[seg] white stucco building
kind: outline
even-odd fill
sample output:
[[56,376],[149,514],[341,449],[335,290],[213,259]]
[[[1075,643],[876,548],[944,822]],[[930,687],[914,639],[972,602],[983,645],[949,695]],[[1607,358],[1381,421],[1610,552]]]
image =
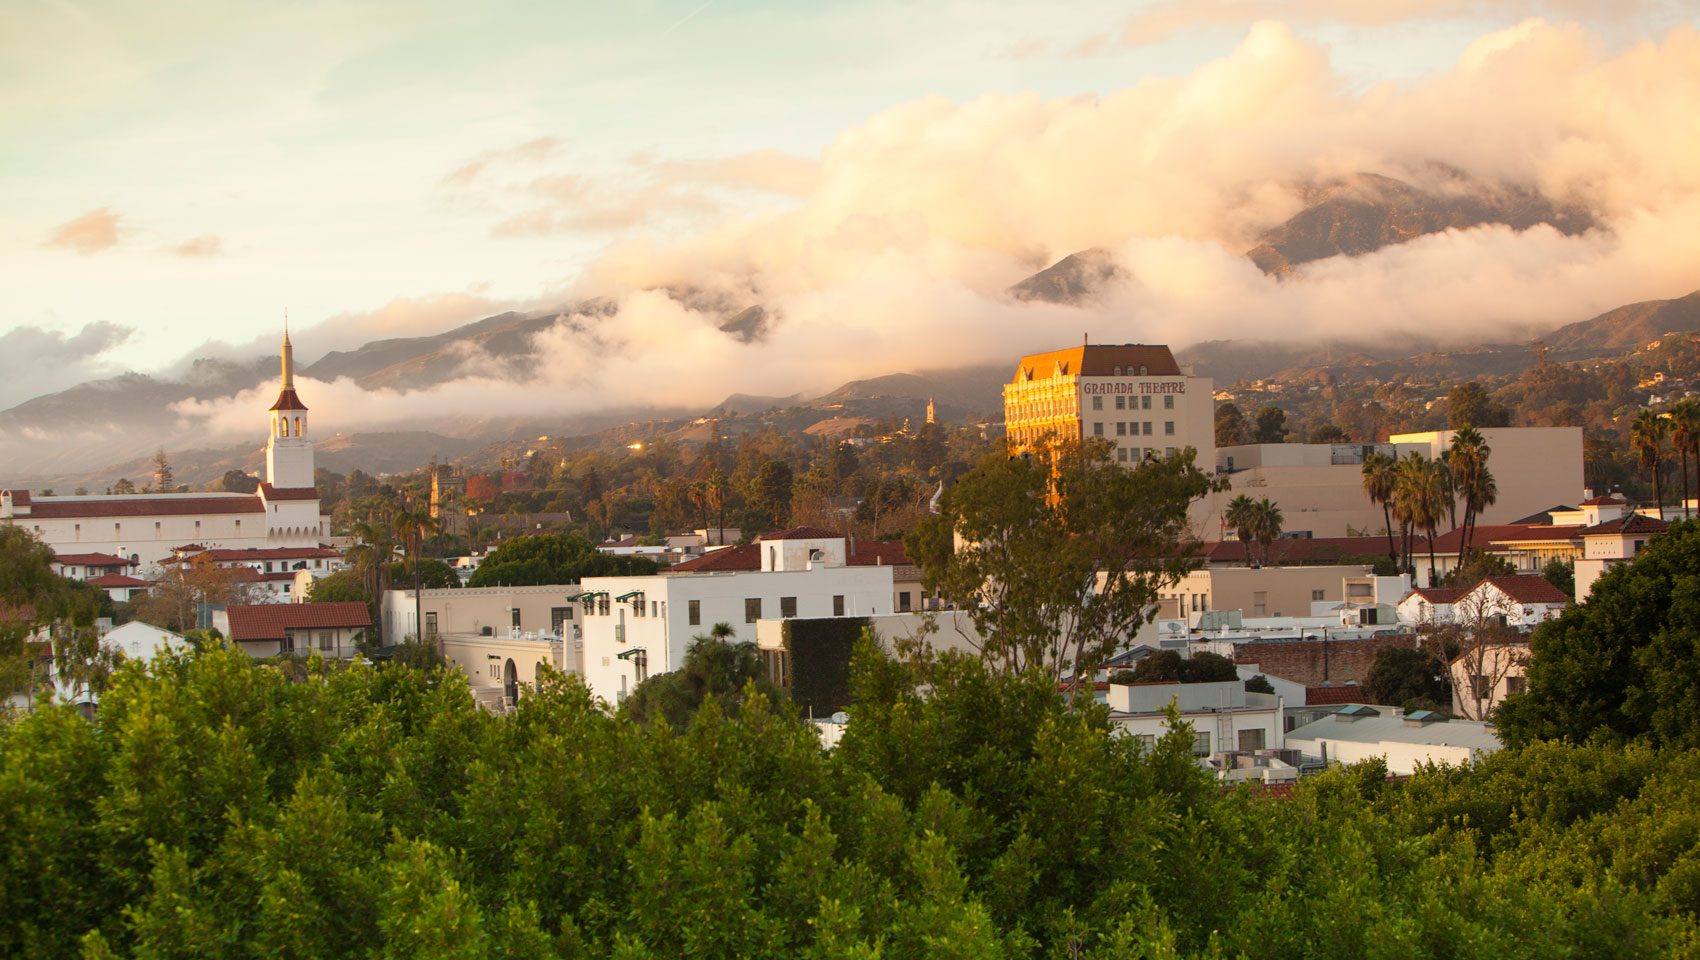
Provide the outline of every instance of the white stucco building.
[[319,497],[314,485],[314,456],[306,408],[293,387],[293,349],[286,333],[282,348],[282,379],[279,397],[268,413],[267,474],[256,493],[181,493],[69,496],[33,496],[29,490],[0,490],[0,522],[27,528],[60,554],[105,553],[141,562],[144,574],[176,546],[189,544],[225,548],[316,547],[328,533],[328,522],[319,513]]
[[799,528],[765,536],[757,543],[761,566],[756,570],[644,576],[586,578],[570,599],[580,606],[585,680],[593,692],[615,705],[651,674],[679,669],[693,637],[708,634],[720,622],[732,627],[734,641],[757,641],[757,623],[770,618],[870,616],[893,613],[893,566],[884,564],[847,565],[845,539],[825,531]]
[[1439,715],[1426,712],[1407,716],[1396,708],[1378,708],[1361,705],[1345,708],[1330,716],[1295,728],[1286,734],[1286,746],[1298,749],[1303,755],[1330,763],[1349,764],[1382,757],[1391,775],[1411,775],[1423,762],[1468,765],[1500,749],[1502,744],[1491,725],[1470,720],[1445,720]]

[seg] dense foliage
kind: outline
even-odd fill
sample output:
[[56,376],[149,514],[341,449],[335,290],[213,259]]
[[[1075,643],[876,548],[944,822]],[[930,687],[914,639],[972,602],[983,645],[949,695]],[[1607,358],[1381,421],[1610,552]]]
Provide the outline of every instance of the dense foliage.
[[736,717],[747,699],[758,694],[771,702],[782,702],[784,692],[769,680],[753,641],[733,641],[734,631],[728,623],[718,623],[708,635],[693,638],[679,670],[650,676],[637,686],[622,707],[635,722],[647,725],[659,719],[677,727],[688,726],[698,711],[710,700],[715,701],[720,712],[729,717]]
[[1700,522],[1674,522],[1667,534],[1651,540],[1633,562],[1612,568],[1594,584],[1587,602],[1568,608],[1558,620],[1541,625],[1532,638],[1527,692],[1513,697],[1500,708],[1498,720],[1506,738],[1516,742],[1562,737],[1578,741],[1597,736],[1620,740],[1637,739],[1686,747],[1700,746]]
[[39,957],[1022,957],[1642,957],[1692,944],[1700,754],[1553,745],[1498,757],[1473,772],[1425,772],[1401,788],[1372,766],[1313,778],[1287,799],[1221,790],[1193,765],[1184,733],[1150,747],[1106,734],[1106,714],[1086,703],[1070,711],[1048,677],[992,675],[980,661],[949,657],[923,667],[882,659],[865,643],[859,656],[852,721],[838,750],[823,752],[811,728],[752,692],[734,721],[709,697],[684,730],[607,714],[576,681],[553,675],[508,718],[479,711],[461,682],[404,668],[310,669],[300,681],[227,649],[121,669],[95,721],[47,706],[0,732],[0,954]]
[[598,552],[588,540],[575,534],[538,534],[508,540],[486,557],[468,581],[468,587],[546,585],[577,583],[585,577],[643,575],[653,574],[659,569],[653,560],[641,557],[613,556]]

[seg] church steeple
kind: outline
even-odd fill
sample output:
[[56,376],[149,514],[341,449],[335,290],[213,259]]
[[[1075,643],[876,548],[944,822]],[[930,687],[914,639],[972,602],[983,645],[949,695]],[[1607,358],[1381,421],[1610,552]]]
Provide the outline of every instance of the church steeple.
[[277,400],[270,409],[271,428],[267,446],[267,482],[274,487],[296,489],[313,487],[314,478],[312,443],[308,438],[308,409],[296,393],[293,381],[293,350],[286,326],[281,349],[281,389]]
[[291,343],[289,338],[286,317],[281,356],[282,378],[282,390],[287,391],[293,391],[293,352]]

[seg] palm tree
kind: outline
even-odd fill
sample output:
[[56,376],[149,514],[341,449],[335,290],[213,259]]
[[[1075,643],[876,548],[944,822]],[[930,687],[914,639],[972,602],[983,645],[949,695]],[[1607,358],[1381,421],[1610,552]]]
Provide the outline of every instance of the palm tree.
[[1476,519],[1484,508],[1496,501],[1497,492],[1486,466],[1491,449],[1475,427],[1465,427],[1454,434],[1447,459],[1455,493],[1465,499],[1464,532],[1461,538],[1458,561],[1463,564],[1471,544]]
[[1224,524],[1235,529],[1236,537],[1244,546],[1246,566],[1251,566],[1253,558],[1253,551],[1249,543],[1255,536],[1254,526],[1255,520],[1256,504],[1248,495],[1240,494],[1230,501],[1224,510],[1223,519]]
[[1283,516],[1278,506],[1267,498],[1263,498],[1254,505],[1252,513],[1253,517],[1252,529],[1260,547],[1263,562],[1266,566],[1270,561],[1270,547],[1273,541],[1279,537],[1282,531]]
[[388,578],[388,564],[394,557],[396,546],[393,534],[387,524],[371,521],[359,521],[350,530],[358,542],[348,550],[347,558],[355,567],[368,591],[373,610],[374,629],[377,639],[377,646],[383,646],[383,616],[382,593]]
[[1668,414],[1673,446],[1681,458],[1683,482],[1680,498],[1685,519],[1690,516],[1689,501],[1688,460],[1691,453],[1695,454],[1697,468],[1700,468],[1700,399],[1686,398],[1672,405]]
[[1660,477],[1664,438],[1668,430],[1669,422],[1651,410],[1642,410],[1631,424],[1631,444],[1637,455],[1641,466],[1651,472],[1655,489],[1655,498],[1661,521],[1663,517],[1662,486]]
[[1390,560],[1398,567],[1399,559],[1393,535],[1391,508],[1395,485],[1397,464],[1393,457],[1380,452],[1374,452],[1365,457],[1362,469],[1363,488],[1372,503],[1383,506],[1385,527],[1387,534]]
[[[1445,488],[1438,462],[1430,460],[1413,451],[1400,464],[1396,495],[1402,522],[1406,524],[1407,538],[1413,536],[1416,529],[1422,528],[1429,538],[1430,585],[1437,581],[1434,542],[1445,508],[1444,502]],[[1408,544],[1405,555],[1410,556],[1411,551]]]
[[717,512],[717,536],[721,543],[724,543],[725,532],[724,519],[727,497],[730,485],[729,478],[717,468],[707,480],[707,489],[709,497]]
[[[409,559],[413,574],[415,601],[415,636],[417,640],[424,641],[424,623],[422,613],[422,583],[421,556],[426,538],[438,529],[438,521],[430,516],[428,510],[404,510],[396,515],[395,522],[396,533]],[[438,652],[442,652],[440,639]]]

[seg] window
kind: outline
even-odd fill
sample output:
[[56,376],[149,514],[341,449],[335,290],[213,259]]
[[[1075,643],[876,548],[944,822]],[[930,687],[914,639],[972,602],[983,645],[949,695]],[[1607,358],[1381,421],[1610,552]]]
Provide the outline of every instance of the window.
[[659,616],[659,601],[650,601],[650,614],[652,617]]
[[1192,755],[1201,757],[1210,755],[1210,736],[1208,732],[1195,732],[1192,747]]
[[1122,372],[1123,368],[1119,365],[1115,365],[1113,368],[1113,376],[1119,377],[1122,376]]
[[1146,421],[1141,424],[1141,431],[1143,435],[1148,436],[1153,435],[1153,422]]
[[1128,458],[1127,456],[1128,452],[1127,448],[1117,448],[1117,460],[1121,462],[1126,462]]
[[844,616],[845,610],[845,599],[843,595],[834,595],[832,599],[832,606],[833,616],[838,617]]
[[754,623],[760,619],[762,615],[762,602],[760,598],[747,598],[745,601],[745,623]]
[[1524,693],[1527,689],[1526,678],[1521,676],[1511,676],[1506,678],[1506,690],[1508,694],[1519,693]]
[[1265,749],[1265,729],[1259,728],[1255,729],[1238,731],[1238,746],[1241,751],[1250,752]]
[[521,610],[516,607],[511,610],[511,627],[517,629],[521,627]]
[[[434,611],[429,611],[425,613],[425,635],[428,637],[433,637],[437,635],[438,629],[438,614]],[[558,635],[560,628],[557,620],[554,632]],[[562,608],[556,608],[557,611]]]
[[161,530],[161,522],[157,521],[154,524],[156,537],[160,536]]
[[1118,436],[1125,436],[1127,432],[1126,428],[1127,426],[1126,422],[1117,421],[1116,426],[1116,432]]
[[647,652],[642,649],[634,650],[631,660],[634,670],[635,681],[640,684],[647,679]]
[[1126,397],[1118,394],[1115,398],[1115,407],[1118,411],[1126,408]]
[[194,530],[198,538],[201,528],[201,521],[197,519],[194,523]]
[[1165,447],[1165,456],[1170,457],[1174,456],[1177,453],[1176,448],[1172,447]]
[[908,591],[904,591],[898,594],[898,605],[899,612],[909,612],[911,609],[911,593]]
[[780,597],[781,617],[789,619],[797,617],[797,597]]
[[1149,395],[1141,396],[1141,409],[1151,409],[1151,398]]
[[1266,616],[1267,593],[1263,591],[1257,591],[1253,593],[1254,607],[1254,616]]
[[1174,409],[1174,395],[1164,395],[1164,409]]
[[1175,423],[1172,421],[1166,421],[1164,433],[1167,436],[1171,436],[1175,435]]
[[1321,601],[1325,600],[1325,589],[1312,589],[1311,594],[1311,601]]
[[1100,437],[1104,435],[1104,426],[1103,422],[1095,422],[1093,425],[1093,435]]
[[1148,367],[1142,363],[1138,368],[1138,375],[1143,377],[1148,375]]
[[285,637],[280,641],[279,648],[279,653],[293,653],[294,649],[294,636],[286,631]]
[[1139,745],[1146,749],[1154,748],[1156,741],[1156,736],[1153,734],[1136,734]]
[[1473,699],[1486,699],[1491,697],[1492,687],[1489,677],[1481,674],[1473,674],[1470,679]]
[[333,650],[335,634],[334,631],[319,631],[319,649],[323,651]]
[[696,626],[701,624],[701,600],[688,600],[688,625]]
[[1102,398],[1101,396],[1092,396],[1092,410],[1103,410]]

